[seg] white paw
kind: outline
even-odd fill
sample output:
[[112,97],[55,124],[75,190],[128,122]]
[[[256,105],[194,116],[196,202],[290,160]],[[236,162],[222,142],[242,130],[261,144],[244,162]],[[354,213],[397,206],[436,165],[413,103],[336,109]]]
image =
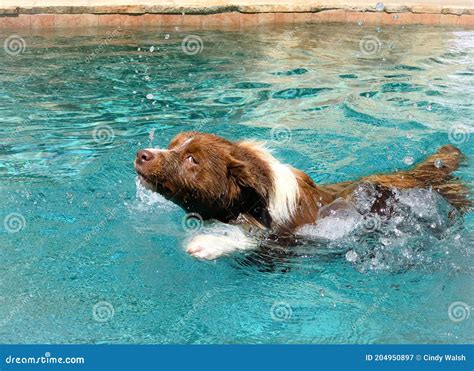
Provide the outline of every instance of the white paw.
[[213,260],[223,255],[227,252],[227,249],[224,249],[218,244],[223,242],[219,240],[219,236],[203,235],[199,235],[194,238],[188,245],[186,251],[192,256],[200,259]]
[[224,235],[220,234],[212,235],[214,234],[204,234],[195,236],[187,245],[186,250],[192,256],[200,259],[213,260],[230,253],[240,250],[240,251],[244,250],[255,249],[258,245],[257,241],[249,237],[245,236],[245,234],[236,227],[227,227],[227,234]]

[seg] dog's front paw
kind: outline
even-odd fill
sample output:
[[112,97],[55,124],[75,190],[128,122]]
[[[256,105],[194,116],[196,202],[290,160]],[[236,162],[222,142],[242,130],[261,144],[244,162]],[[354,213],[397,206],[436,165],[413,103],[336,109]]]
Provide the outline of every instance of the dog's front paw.
[[187,246],[186,251],[192,256],[200,259],[213,260],[223,255],[227,252],[226,249],[223,249],[221,243],[218,236],[204,235],[195,236]]

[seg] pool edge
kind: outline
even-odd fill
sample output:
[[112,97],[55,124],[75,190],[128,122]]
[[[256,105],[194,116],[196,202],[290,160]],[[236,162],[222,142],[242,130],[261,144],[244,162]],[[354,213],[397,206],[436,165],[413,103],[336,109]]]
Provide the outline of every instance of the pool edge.
[[64,29],[107,26],[120,27],[184,26],[200,29],[239,29],[264,25],[271,25],[309,23],[335,23],[378,25],[406,25],[457,26],[474,28],[474,7],[436,6],[402,6],[386,8],[379,12],[373,7],[343,7],[333,6],[330,10],[326,7],[301,7],[297,8],[290,6],[283,7],[255,6],[220,6],[186,8],[182,7],[146,6],[129,5],[125,6],[66,6],[0,8],[0,29]]

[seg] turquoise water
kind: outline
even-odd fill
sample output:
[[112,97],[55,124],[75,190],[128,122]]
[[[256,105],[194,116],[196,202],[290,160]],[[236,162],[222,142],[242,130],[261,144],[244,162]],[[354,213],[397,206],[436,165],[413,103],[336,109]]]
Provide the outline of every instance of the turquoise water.
[[[406,168],[447,142],[455,144],[473,161],[474,31],[424,27],[377,28],[365,26],[307,25],[294,28],[264,28],[239,32],[172,30],[126,31],[103,30],[90,33],[22,35],[26,47],[16,56],[0,50],[0,249],[0,343],[468,343],[473,341],[473,213],[449,223],[443,215],[448,205],[426,193],[404,195],[410,207],[399,221],[383,221],[377,229],[361,235],[347,214],[305,231],[304,253],[292,259],[265,264],[259,256],[238,254],[211,262],[196,261],[185,253],[183,245],[192,232],[183,226],[184,211],[137,186],[132,162],[138,148],[166,145],[176,133],[192,129],[219,134],[230,139],[255,138],[268,141],[277,158],[309,173],[317,183],[339,182],[374,173]],[[199,36],[198,49],[182,50],[182,40],[189,35]],[[474,173],[469,162],[456,173],[471,185]],[[3,41],[13,33],[0,30]]]

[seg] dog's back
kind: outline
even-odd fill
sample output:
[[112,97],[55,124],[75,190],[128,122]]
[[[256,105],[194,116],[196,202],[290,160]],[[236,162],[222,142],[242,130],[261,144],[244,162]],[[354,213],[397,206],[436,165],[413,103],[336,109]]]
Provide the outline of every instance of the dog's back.
[[432,189],[443,196],[454,206],[463,213],[473,205],[469,198],[470,192],[469,188],[458,179],[451,174],[458,169],[464,157],[459,149],[451,145],[445,145],[439,149],[436,153],[430,156],[410,170],[400,171],[389,174],[380,174],[368,176],[352,182],[345,182],[326,186],[322,186],[329,192],[333,192],[335,198],[341,197],[346,198],[350,196],[358,185],[362,183],[367,183],[375,185],[382,189],[409,189],[413,188]]

